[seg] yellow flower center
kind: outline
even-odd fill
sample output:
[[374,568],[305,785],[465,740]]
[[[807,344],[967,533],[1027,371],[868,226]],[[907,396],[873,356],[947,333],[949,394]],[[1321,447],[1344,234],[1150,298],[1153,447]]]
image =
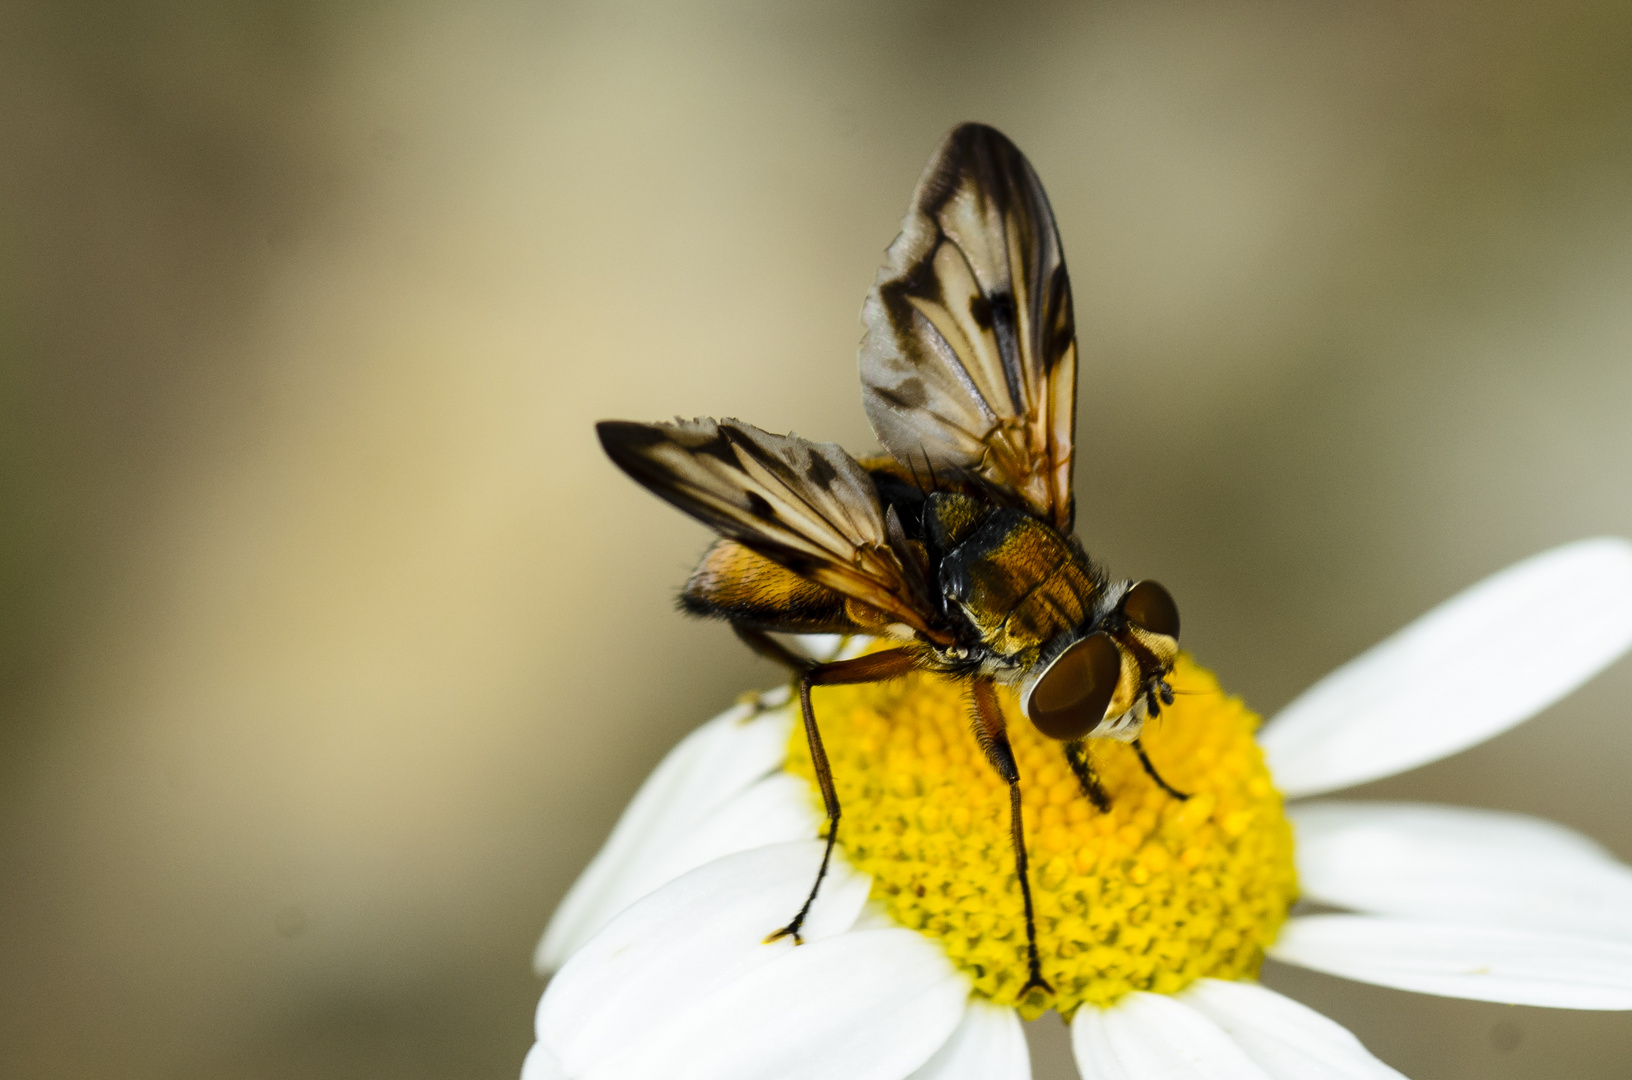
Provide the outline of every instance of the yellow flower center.
[[[852,863],[874,877],[873,894],[899,923],[939,939],[953,961],[972,978],[975,992],[1034,1018],[1053,1007],[1068,1016],[1081,1004],[1108,1005],[1132,989],[1174,993],[1201,976],[1238,979],[1253,977],[1296,895],[1292,832],[1253,735],[1260,720],[1236,698],[1226,696],[1212,674],[1182,654],[1170,679],[1178,697],[1144,731],[1142,743],[1165,780],[1191,797],[1183,802],[1161,791],[1144,771],[1131,745],[1090,739],[1088,757],[1111,801],[1108,813],[1094,809],[1070,769],[1061,744],[1038,733],[1019,712],[1012,694],[999,690],[1021,778],[1024,821],[1042,972],[1055,991],[1019,996],[1028,974],[1023,908],[1011,849],[1008,793],[971,734],[966,687],[959,682],[925,672],[879,684],[817,688],[814,702],[843,810],[839,842]],[[815,783],[802,728],[795,726],[787,769]]]

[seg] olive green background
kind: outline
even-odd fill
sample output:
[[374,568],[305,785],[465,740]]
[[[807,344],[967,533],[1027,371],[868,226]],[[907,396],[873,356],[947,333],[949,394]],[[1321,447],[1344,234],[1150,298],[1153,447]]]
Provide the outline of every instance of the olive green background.
[[[596,418],[719,414],[868,449],[854,372],[858,308],[923,162],[945,128],[967,118],[998,124],[1029,153],[1052,194],[1073,273],[1083,352],[1078,490],[1083,539],[1119,573],[1160,578],[1180,600],[1188,646],[1266,713],[1333,666],[1461,587],[1523,555],[1584,535],[1632,532],[1632,6],[1603,2],[931,4],[39,3],[0,6],[0,1074],[44,1078],[510,1078],[530,1042],[535,936],[642,776],[682,733],[773,673],[716,627],[686,623],[671,602],[705,533],[615,473],[591,438]],[[1273,968],[1265,976],[1339,1019],[1414,1080],[1626,1076],[1632,1018],[1442,1001]],[[1632,857],[1632,664],[1623,662],[1562,705],[1486,746],[1364,792],[1537,812],[1584,829]],[[1038,1077],[1070,1075],[1058,1025],[1039,1026]]]

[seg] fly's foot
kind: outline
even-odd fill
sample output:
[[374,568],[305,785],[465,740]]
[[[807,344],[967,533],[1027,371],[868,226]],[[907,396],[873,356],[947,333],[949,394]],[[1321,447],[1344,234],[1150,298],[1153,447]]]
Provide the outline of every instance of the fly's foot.
[[792,692],[792,684],[775,687],[764,691],[745,691],[736,698],[736,704],[750,706],[752,711],[746,719],[751,719],[773,709],[780,708],[789,702]]
[[1047,995],[1054,994],[1054,987],[1042,976],[1034,961],[1027,983],[1022,988],[1019,995],[1022,1000],[1035,991]]
[[796,946],[804,944],[803,939],[799,932],[806,913],[802,911],[790,923],[770,934],[763,940],[763,944],[772,944],[786,937],[791,937]]

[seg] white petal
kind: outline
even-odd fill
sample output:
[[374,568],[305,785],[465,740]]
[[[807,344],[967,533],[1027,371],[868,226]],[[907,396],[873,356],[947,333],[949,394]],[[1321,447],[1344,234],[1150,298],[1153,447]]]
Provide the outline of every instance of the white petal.
[[1632,870],[1587,838],[1558,825],[1522,815],[1423,804],[1315,802],[1288,808],[1296,829],[1299,884],[1305,898],[1337,907],[1424,920],[1510,926],[1566,934],[1632,940]]
[[591,1080],[903,1080],[944,1044],[964,1015],[969,986],[936,944],[916,931],[899,929],[847,932],[793,950],[705,996],[686,991],[687,1006],[582,1075]]
[[818,810],[819,798],[804,779],[779,770],[753,784],[713,810],[652,863],[645,872],[633,871],[626,879],[631,893],[644,895],[694,869],[723,856],[760,847],[814,838],[824,817]]
[[852,930],[898,928],[901,924],[890,915],[885,905],[879,900],[870,898],[865,905],[852,926]]
[[1272,1080],[1404,1080],[1403,1076],[1371,1055],[1351,1033],[1335,1022],[1301,1004],[1254,983],[1201,979],[1185,990],[1179,997],[1217,1024]]
[[771,637],[797,655],[818,662],[829,662],[858,656],[878,643],[879,639],[866,635],[822,634],[793,634],[771,633]]
[[1458,752],[1507,730],[1571,692],[1632,646],[1632,544],[1614,537],[1567,544],[1516,564],[1471,587],[1316,683],[1277,715],[1259,737],[1278,785],[1287,796],[1316,794],[1399,773]]
[[752,706],[737,705],[691,733],[671,751],[642,785],[607,841],[560,903],[535,952],[534,967],[544,974],[559,967],[570,954],[619,911],[664,882],[652,879],[651,868],[710,812],[782,764],[794,717],[787,707],[756,713]]
[[1173,996],[1134,991],[1106,1010],[1084,1005],[1071,1022],[1072,1042],[1080,1073],[1089,1080],[1267,1080],[1269,1076],[1213,1021]]
[[952,1035],[927,1063],[911,1074],[908,1080],[1031,1080],[1029,1052],[1020,1018],[1013,1008],[978,998],[970,998],[962,1020]]
[[560,1064],[542,1043],[535,1043],[525,1058],[521,1069],[520,1080],[569,1080],[568,1075]]
[[1355,915],[1317,915],[1289,919],[1268,954],[1276,959],[1359,981],[1443,996],[1515,1004],[1595,1010],[1632,1010],[1632,943],[1489,926],[1472,926]]
[[[698,1000],[797,949],[789,939],[766,945],[763,938],[787,922],[803,903],[822,856],[822,842],[802,841],[728,856],[681,877],[626,909],[574,953],[548,986],[538,1008],[537,1035],[571,1075],[578,1076],[625,1045],[637,1031],[651,1029]],[[866,900],[871,878],[853,870],[837,851],[804,929],[804,938],[812,943],[849,929]]]
[[838,660],[856,658],[877,645],[882,641],[889,640],[866,635],[852,635],[843,639],[839,648],[831,659]]
[[836,658],[841,649],[847,644],[848,639],[845,635],[835,634],[775,634],[771,636],[798,655],[817,662],[826,662]]

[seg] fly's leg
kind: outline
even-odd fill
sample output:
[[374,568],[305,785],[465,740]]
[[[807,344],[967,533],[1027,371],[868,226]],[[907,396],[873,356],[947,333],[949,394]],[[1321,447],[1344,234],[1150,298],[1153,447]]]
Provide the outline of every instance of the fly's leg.
[[1086,754],[1085,740],[1077,739],[1065,743],[1065,754],[1069,765],[1087,799],[1101,812],[1108,812],[1110,808],[1110,799],[1088,761]]
[[906,675],[917,667],[914,655],[907,649],[895,649],[846,660],[807,667],[797,682],[805,732],[814,770],[827,815],[828,831],[824,853],[815,881],[804,903],[791,921],[764,939],[768,943],[791,936],[797,945],[802,942],[799,932],[808,914],[828,869],[838,832],[841,810],[832,775],[812,706],[811,691],[814,686],[856,684],[884,681]]
[[[763,631],[732,624],[732,628],[737,637],[756,654],[788,669],[790,675],[795,677],[811,667],[817,662],[799,655]],[[775,701],[776,705],[782,704],[785,699],[778,699],[768,692],[748,691],[738,696],[738,703],[752,705],[756,715],[773,707],[768,701]]]
[[802,673],[815,666],[815,661],[798,655],[764,631],[746,628],[732,623],[732,628],[737,637],[758,655],[786,667],[795,675]]
[[975,734],[990,763],[1008,786],[1010,797],[1011,837],[1017,877],[1022,892],[1028,953],[1028,981],[1019,993],[1023,999],[1033,988],[1052,994],[1053,988],[1042,976],[1036,938],[1034,907],[1029,883],[1028,862],[1024,839],[1021,793],[1017,766],[993,684],[990,678],[977,678],[971,682],[971,694],[974,706]]
[[1137,755],[1145,771],[1158,786],[1173,798],[1182,801],[1188,800],[1190,795],[1176,790],[1161,777],[1150,760],[1139,738],[1135,738],[1131,744]]

